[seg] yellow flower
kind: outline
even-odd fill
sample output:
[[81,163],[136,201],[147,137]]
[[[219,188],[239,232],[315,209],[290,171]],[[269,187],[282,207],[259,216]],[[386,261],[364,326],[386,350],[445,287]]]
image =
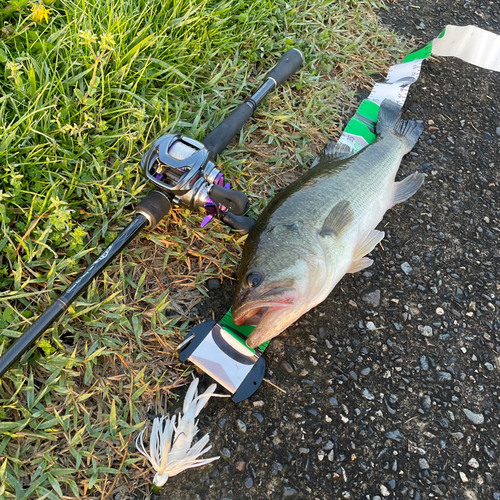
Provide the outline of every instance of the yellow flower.
[[52,11],[51,9],[47,9],[44,5],[40,4],[33,4],[32,9],[32,17],[34,21],[40,23],[44,20],[48,22],[49,15],[50,15]]
[[114,50],[115,42],[112,34],[108,33],[101,35],[99,43],[99,47],[102,52],[107,51],[112,51]]
[[90,47],[97,41],[97,36],[95,35],[91,32],[87,30],[79,30],[79,35],[82,40],[81,44],[86,45]]

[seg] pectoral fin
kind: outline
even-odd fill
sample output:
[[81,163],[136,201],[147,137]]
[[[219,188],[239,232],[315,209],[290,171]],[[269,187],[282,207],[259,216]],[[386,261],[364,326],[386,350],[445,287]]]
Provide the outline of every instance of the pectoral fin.
[[353,260],[356,261],[360,259],[372,251],[380,241],[384,238],[385,232],[374,229],[365,232],[361,237],[356,246],[354,251]]
[[352,224],[354,220],[354,212],[349,201],[343,200],[335,205],[325,220],[322,228],[320,234],[322,237],[332,235],[339,238]]
[[419,172],[415,172],[399,182],[395,182],[394,188],[394,192],[393,196],[392,205],[394,205],[405,201],[415,194],[423,183],[425,179],[425,175]]

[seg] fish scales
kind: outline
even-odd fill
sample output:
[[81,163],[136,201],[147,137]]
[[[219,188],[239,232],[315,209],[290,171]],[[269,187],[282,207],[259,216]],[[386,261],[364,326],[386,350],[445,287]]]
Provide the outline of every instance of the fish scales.
[[325,299],[341,278],[348,272],[354,272],[369,266],[372,261],[365,257],[384,235],[375,229],[386,211],[397,202],[405,200],[415,192],[423,181],[423,174],[414,174],[401,183],[395,183],[395,177],[402,158],[413,146],[422,131],[422,126],[414,122],[399,120],[399,105],[385,100],[381,107],[377,129],[379,135],[376,141],[355,155],[341,159],[335,151],[320,155],[316,165],[302,177],[277,194],[262,213],[246,242],[239,271],[237,289],[233,307],[233,319],[238,324],[255,324],[256,328],[247,341],[252,348],[277,335],[310,309]]

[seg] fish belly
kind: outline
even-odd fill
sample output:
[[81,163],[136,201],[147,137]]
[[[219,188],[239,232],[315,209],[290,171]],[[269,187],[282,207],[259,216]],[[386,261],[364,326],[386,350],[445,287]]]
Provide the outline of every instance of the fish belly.
[[340,238],[331,237],[321,238],[327,263],[327,276],[323,292],[318,303],[325,299],[340,280],[348,271],[353,262],[356,249],[362,240],[373,230],[377,227],[386,212],[393,204],[394,181],[405,149],[399,146],[399,141],[394,144],[387,144],[372,151],[370,155],[359,156],[357,162],[353,164],[351,172],[346,171],[341,174],[343,178],[339,176],[333,176],[332,181],[336,197],[329,203],[332,207],[341,200],[348,200],[354,211],[354,220],[350,229]]

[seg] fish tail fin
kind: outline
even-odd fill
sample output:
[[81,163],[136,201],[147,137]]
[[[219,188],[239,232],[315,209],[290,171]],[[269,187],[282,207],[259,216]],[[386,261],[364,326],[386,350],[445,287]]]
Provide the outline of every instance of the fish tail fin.
[[388,99],[385,99],[380,106],[377,124],[377,134],[383,137],[385,134],[392,134],[402,139],[407,146],[409,152],[415,145],[423,131],[423,124],[410,120],[403,120],[400,115],[401,107],[396,103]]

